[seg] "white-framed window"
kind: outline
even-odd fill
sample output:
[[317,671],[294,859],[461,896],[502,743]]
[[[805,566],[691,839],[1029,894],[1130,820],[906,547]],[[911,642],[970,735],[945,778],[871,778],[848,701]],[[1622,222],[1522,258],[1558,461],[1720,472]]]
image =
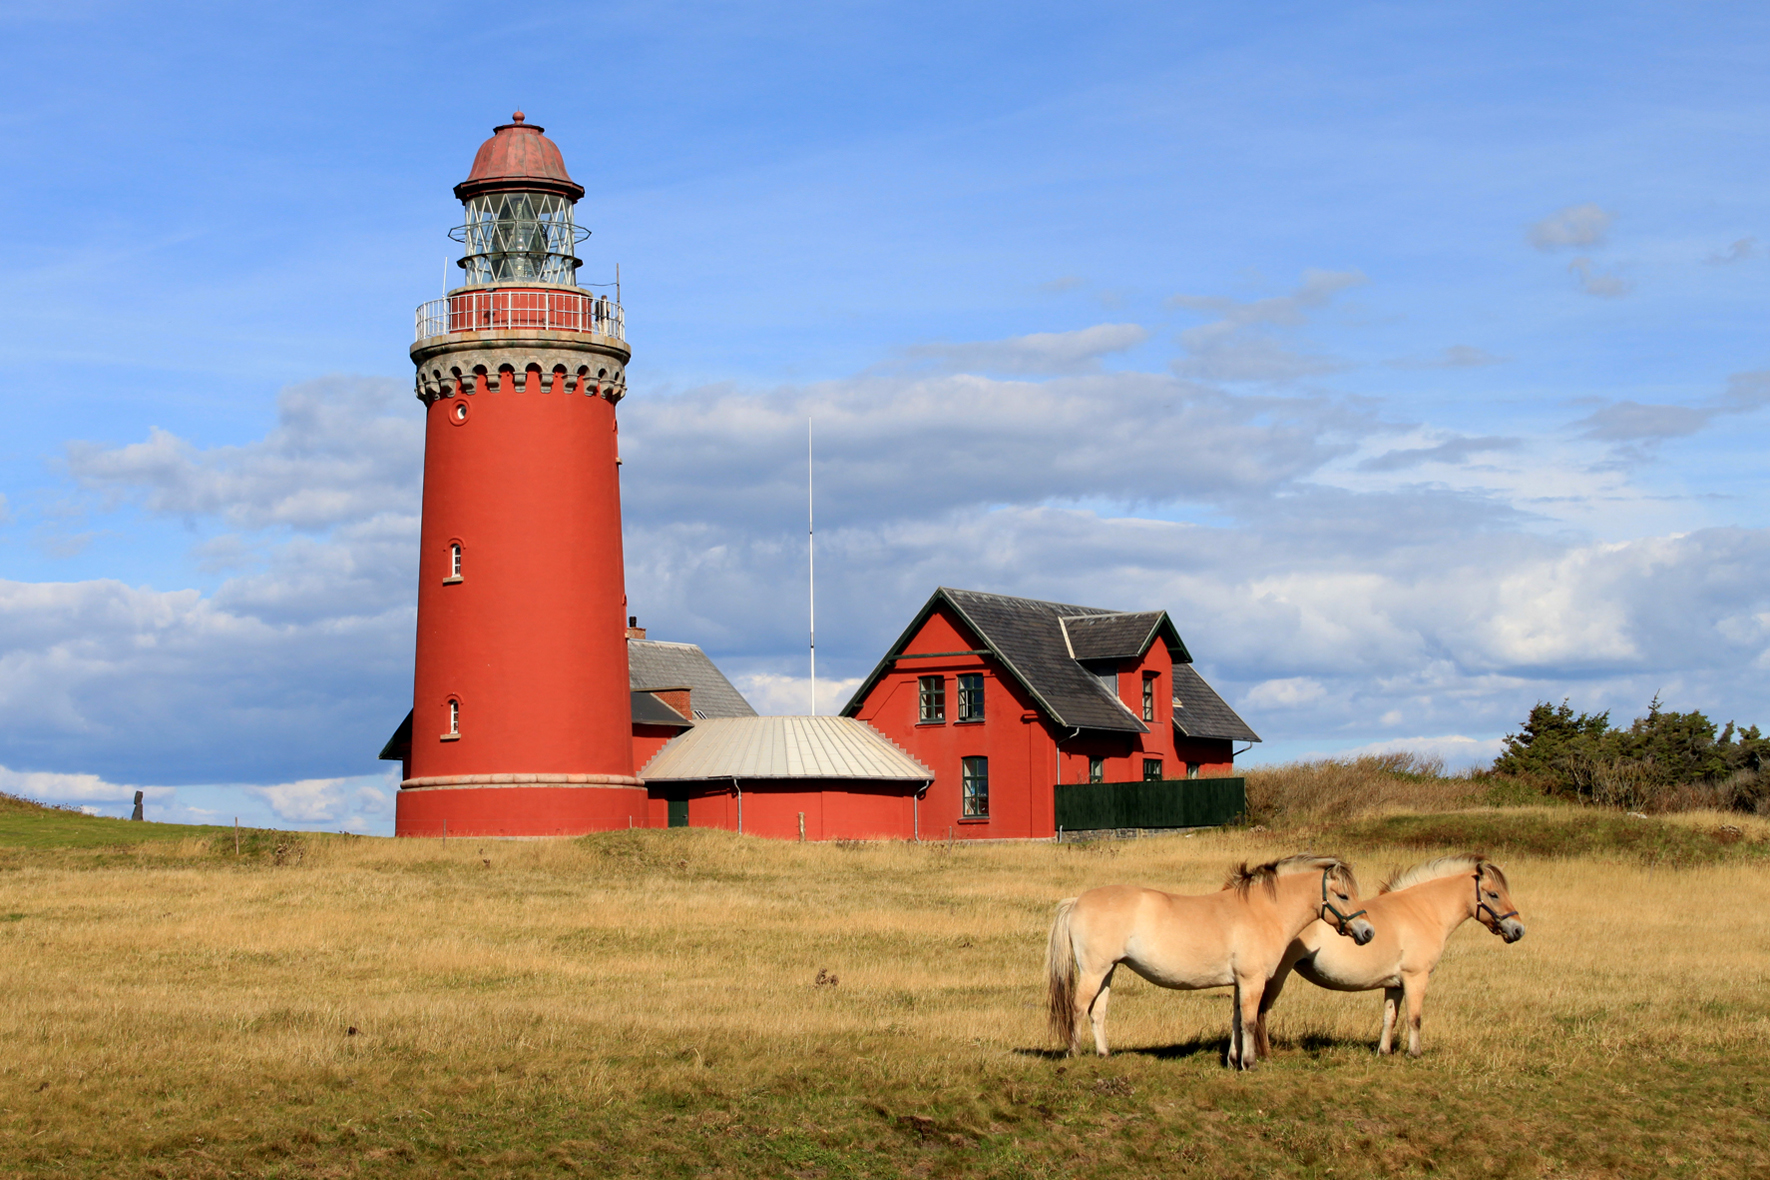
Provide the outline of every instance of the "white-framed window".
[[919,677],[919,723],[945,723],[945,677],[938,675]]
[[980,673],[966,673],[957,675],[958,703],[958,722],[985,720],[984,686],[986,677]]
[[458,542],[452,542],[450,546],[449,569],[448,580],[462,580],[463,559],[462,545]]
[[456,737],[460,736],[460,703],[457,699],[451,698],[448,703],[449,721],[448,735]]
[[976,756],[962,758],[962,818],[988,818],[989,812],[988,757]]
[[1156,720],[1155,710],[1157,685],[1159,674],[1155,673],[1145,673],[1142,685],[1142,719],[1146,722],[1152,722]]

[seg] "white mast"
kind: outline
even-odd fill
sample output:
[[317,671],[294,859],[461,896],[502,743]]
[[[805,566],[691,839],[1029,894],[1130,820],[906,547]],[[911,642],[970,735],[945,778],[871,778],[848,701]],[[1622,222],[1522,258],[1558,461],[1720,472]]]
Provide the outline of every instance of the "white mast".
[[817,716],[815,649],[815,569],[814,546],[815,538],[813,508],[813,472],[812,419],[808,417],[808,565],[809,587],[809,634],[811,697],[811,716]]

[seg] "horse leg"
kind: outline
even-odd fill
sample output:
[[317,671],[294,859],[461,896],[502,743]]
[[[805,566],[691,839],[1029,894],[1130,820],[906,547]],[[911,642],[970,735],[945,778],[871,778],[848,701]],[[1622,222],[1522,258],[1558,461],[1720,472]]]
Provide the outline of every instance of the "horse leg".
[[1408,1034],[1408,1056],[1416,1058],[1421,1055],[1421,1028],[1423,1012],[1423,1001],[1429,975],[1421,974],[1403,976],[1403,987],[1407,1008]]
[[1266,984],[1260,1000],[1255,1033],[1256,1051],[1258,1057],[1269,1057],[1271,1053],[1270,1041],[1268,1034],[1268,1014],[1276,1002],[1291,973],[1291,967],[1287,964],[1281,964],[1280,968]]
[[1397,987],[1385,988],[1384,999],[1382,1031],[1377,1051],[1380,1055],[1389,1055],[1392,1047],[1392,1036],[1402,998],[1402,989]]
[[1243,1071],[1253,1069],[1257,1063],[1256,1032],[1260,1019],[1259,1008],[1264,989],[1265,978],[1247,979],[1238,976],[1235,981],[1233,1001],[1231,1048],[1228,1064]]
[[[1106,1031],[1106,1018],[1112,980],[1117,964],[1111,964],[1098,982],[1093,999],[1087,1008],[1092,1026],[1097,1054],[1102,1057],[1109,1057],[1109,1052]],[[1082,1003],[1078,993],[1078,1004]]]

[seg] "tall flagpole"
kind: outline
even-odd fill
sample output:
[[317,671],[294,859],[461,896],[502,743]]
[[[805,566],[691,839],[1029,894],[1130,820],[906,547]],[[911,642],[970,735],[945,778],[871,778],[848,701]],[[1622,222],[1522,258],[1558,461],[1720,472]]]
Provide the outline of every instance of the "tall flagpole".
[[817,716],[815,646],[815,565],[814,548],[815,538],[813,508],[813,470],[812,419],[808,418],[808,564],[809,586],[809,638],[811,694],[811,716]]

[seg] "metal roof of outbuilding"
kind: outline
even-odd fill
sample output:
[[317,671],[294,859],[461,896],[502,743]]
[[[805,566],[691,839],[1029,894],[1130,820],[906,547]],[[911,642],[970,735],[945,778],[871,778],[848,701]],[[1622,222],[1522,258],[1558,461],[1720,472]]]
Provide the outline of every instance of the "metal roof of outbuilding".
[[924,783],[934,778],[933,772],[873,727],[854,718],[831,716],[756,716],[707,719],[667,743],[639,772],[648,783],[660,780],[838,779]]
[[519,110],[513,114],[511,123],[495,126],[493,136],[483,143],[476,154],[469,177],[454,187],[455,196],[463,201],[485,192],[508,191],[544,191],[566,196],[576,202],[586,191],[569,176],[558,146],[543,134],[543,127],[526,123],[524,114]]

